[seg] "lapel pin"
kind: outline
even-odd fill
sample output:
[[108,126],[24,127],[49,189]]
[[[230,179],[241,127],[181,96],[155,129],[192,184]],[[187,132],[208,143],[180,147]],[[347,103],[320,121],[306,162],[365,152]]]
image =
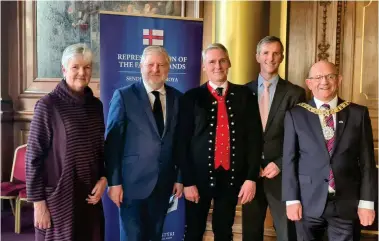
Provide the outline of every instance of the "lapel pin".
[[343,123],[344,122],[340,120],[339,123]]
[[255,93],[252,94],[255,95]]

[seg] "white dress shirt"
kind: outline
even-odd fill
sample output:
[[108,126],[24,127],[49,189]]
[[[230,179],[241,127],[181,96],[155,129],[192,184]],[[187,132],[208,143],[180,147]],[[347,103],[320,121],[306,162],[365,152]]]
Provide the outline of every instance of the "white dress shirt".
[[223,90],[222,95],[224,96],[228,86],[228,81],[225,81],[221,86],[217,86],[217,85],[210,81],[208,81],[209,84],[212,88],[213,89],[215,90],[220,87],[223,88],[222,92]]
[[[166,122],[166,92],[164,84],[160,89],[156,90],[157,91],[160,93],[160,99],[162,107],[163,114],[164,120],[164,125]],[[155,90],[152,88],[147,84],[143,81],[144,86],[147,92],[148,97],[151,105],[152,110],[153,109],[155,98],[154,94],[151,92]]]
[[[317,109],[320,109],[323,104],[328,104],[330,105],[330,109],[333,109],[337,107],[338,102],[338,98],[337,96],[330,101],[331,102],[325,102],[327,103],[321,101],[316,98],[314,98],[314,101],[316,105]],[[372,209],[373,211],[374,207],[374,202],[370,201],[360,200],[359,203],[358,208]],[[298,200],[295,200],[291,201],[286,201],[286,205],[290,205],[296,203],[300,203],[300,201]],[[334,129],[336,130],[336,122],[337,124],[336,114],[333,114]],[[330,193],[334,193],[336,191],[329,186],[328,188],[328,192]],[[324,116],[320,115],[319,114],[320,121],[320,125],[324,120]],[[336,188],[338,189],[338,187],[336,184]]]

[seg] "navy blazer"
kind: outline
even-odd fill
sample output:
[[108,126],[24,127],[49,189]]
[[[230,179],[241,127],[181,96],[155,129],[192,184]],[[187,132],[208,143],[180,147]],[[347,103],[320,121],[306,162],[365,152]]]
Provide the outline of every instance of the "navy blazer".
[[[374,156],[373,137],[371,124],[367,107],[352,103],[344,109],[336,114],[336,137],[331,157],[329,155],[322,132],[319,116],[299,106],[295,107],[286,113],[283,158],[282,189],[283,201],[300,200],[303,207],[303,214],[310,217],[321,217],[327,201],[329,171],[332,167],[335,180],[336,190],[336,206],[339,217],[349,219],[357,218],[357,209],[359,200],[375,201],[377,196],[377,180]],[[308,103],[312,106],[316,107],[313,99]],[[339,99],[338,104],[344,101]]]
[[153,114],[151,105],[145,88],[142,81],[126,87],[120,88],[115,91],[110,104],[106,131],[105,152],[105,160],[107,177],[109,186],[122,185],[124,192],[124,199],[143,199],[148,197],[156,186],[168,191],[172,191],[173,185],[177,177],[176,165],[172,157],[173,134],[176,126],[178,109],[178,101],[181,93],[172,87],[165,85],[166,93],[166,119],[164,131],[162,137],[159,134]]

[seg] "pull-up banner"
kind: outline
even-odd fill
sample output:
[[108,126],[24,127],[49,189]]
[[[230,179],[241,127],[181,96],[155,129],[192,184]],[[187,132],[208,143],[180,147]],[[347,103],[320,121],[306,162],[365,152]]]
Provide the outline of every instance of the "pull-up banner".
[[[118,88],[123,87],[142,80],[140,69],[140,62],[142,53],[144,48],[150,45],[156,45],[163,46],[169,54],[171,62],[169,75],[166,83],[182,92],[198,86],[200,81],[202,40],[203,34],[203,24],[202,19],[175,18],[162,16],[125,15],[120,13],[104,12],[100,12],[100,94],[104,109],[104,119],[107,120],[109,105],[114,92]],[[165,221],[164,230],[162,234],[162,240],[181,241],[184,234],[185,217],[184,208],[184,202],[183,198],[179,200],[167,200],[170,204],[170,208]],[[120,241],[119,218],[119,211],[105,193],[103,197],[103,202],[105,218],[105,231],[106,241]]]

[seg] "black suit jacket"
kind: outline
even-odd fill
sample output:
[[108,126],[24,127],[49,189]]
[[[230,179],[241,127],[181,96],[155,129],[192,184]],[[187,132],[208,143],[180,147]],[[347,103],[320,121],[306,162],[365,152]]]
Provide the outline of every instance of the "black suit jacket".
[[[303,88],[281,78],[279,78],[274,95],[269,114],[265,130],[263,134],[263,155],[264,157],[261,162],[262,169],[269,163],[274,162],[282,170],[282,156],[283,150],[284,128],[284,122],[285,112],[301,102],[305,102],[305,91]],[[281,200],[281,173],[279,175],[271,179],[264,178],[265,191],[275,195],[277,199]],[[258,80],[247,83],[247,85],[258,100]]]
[[[184,186],[190,186],[195,185],[200,189],[205,190],[215,185],[214,166],[214,153],[217,119],[217,102],[208,89],[206,83],[185,93],[180,100],[179,116],[177,130],[177,139],[175,147],[175,158],[179,163]],[[259,173],[259,163],[262,150],[262,130],[257,101],[247,87],[233,84],[229,82],[229,86],[225,99],[228,115],[231,153],[230,151],[230,187],[234,187],[239,189],[245,180],[257,180]]]
[[[375,201],[377,196],[377,182],[373,142],[372,128],[367,107],[351,103],[349,106],[336,114],[336,137],[331,157],[329,155],[322,132],[319,116],[299,106],[287,112],[285,119],[285,131],[283,161],[283,179],[282,183],[283,201],[294,200],[300,200],[303,207],[303,215],[314,217],[321,217],[327,201],[329,171],[331,167],[334,175],[336,190],[336,206],[338,215],[343,218],[352,219],[357,218],[357,207],[360,200]],[[313,99],[308,103],[312,106],[316,107]],[[344,101],[339,99],[338,104]]]

